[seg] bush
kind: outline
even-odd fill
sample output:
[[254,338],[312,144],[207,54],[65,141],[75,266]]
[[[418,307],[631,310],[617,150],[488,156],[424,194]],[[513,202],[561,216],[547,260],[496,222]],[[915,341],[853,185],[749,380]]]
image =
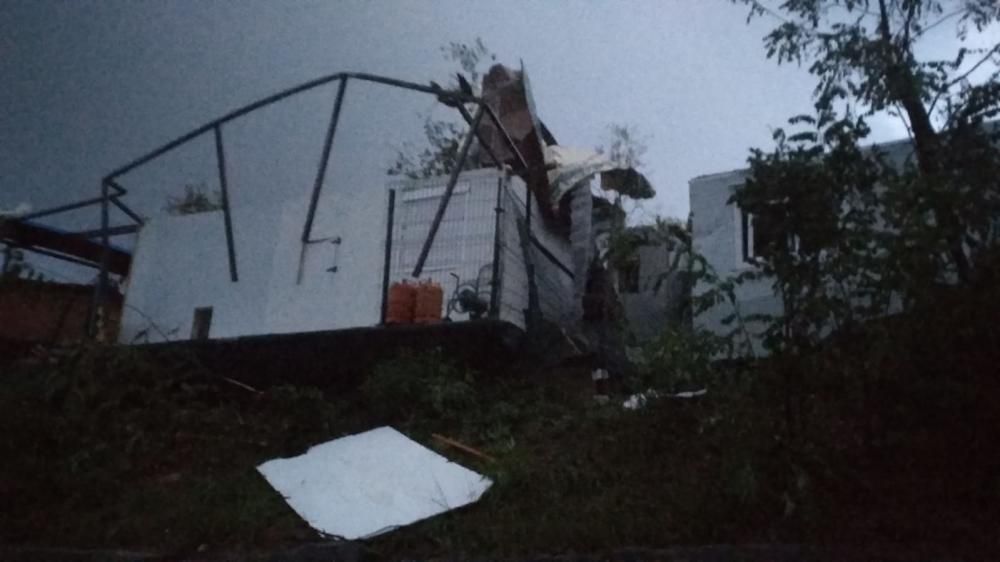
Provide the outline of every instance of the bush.
[[379,418],[386,422],[407,422],[419,417],[427,420],[458,421],[477,406],[477,397],[474,385],[476,377],[472,371],[461,368],[452,360],[446,357],[439,348],[430,352],[416,353],[407,351],[394,358],[379,364],[361,386],[361,393],[369,409]]
[[632,382],[636,390],[653,389],[672,392],[694,390],[707,387],[716,374],[711,363],[722,349],[717,336],[703,331],[694,331],[684,328],[670,327],[644,348],[638,363],[638,380]]

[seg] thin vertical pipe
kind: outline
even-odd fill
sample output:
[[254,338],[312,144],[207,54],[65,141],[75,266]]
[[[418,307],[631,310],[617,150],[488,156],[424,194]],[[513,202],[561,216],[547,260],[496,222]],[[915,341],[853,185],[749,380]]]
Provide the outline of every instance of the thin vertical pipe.
[[422,248],[412,274],[413,277],[419,277],[421,273],[435,238],[465,162],[473,140],[476,136],[476,132],[485,112],[481,105],[475,116],[470,130],[463,142],[458,159],[452,171],[447,185],[433,220],[427,237]]
[[225,155],[221,125],[217,125],[214,130],[217,160],[224,221],[231,282],[238,282],[238,277],[234,241],[232,226],[230,203],[228,193]]
[[344,77],[340,79],[333,109],[324,142],[323,150],[314,183],[306,219],[301,238],[303,245],[309,241],[320,194],[324,182],[334,138],[341,110],[348,78]]
[[501,287],[502,282],[501,275],[501,271],[503,224],[503,191],[505,179],[505,174],[497,178],[495,215],[494,240],[492,270],[492,279],[490,297],[490,310],[489,315],[491,319],[499,319],[499,314]]
[[110,236],[108,232],[109,224],[109,186],[106,181],[101,183],[101,251],[99,272],[88,316],[87,333],[92,338],[99,339],[100,319],[105,301],[107,288],[109,283],[108,268],[110,257]]
[[[475,128],[476,134],[481,146],[488,154],[496,167],[499,169],[503,169],[503,163],[483,137],[478,127]],[[472,127],[473,117],[462,104],[457,104],[456,107],[465,121]]]
[[394,217],[396,189],[389,189],[389,195],[384,254],[383,276],[382,283],[382,297],[380,319],[380,324],[386,324],[389,291],[390,285],[390,275],[392,248],[392,242],[394,227]]

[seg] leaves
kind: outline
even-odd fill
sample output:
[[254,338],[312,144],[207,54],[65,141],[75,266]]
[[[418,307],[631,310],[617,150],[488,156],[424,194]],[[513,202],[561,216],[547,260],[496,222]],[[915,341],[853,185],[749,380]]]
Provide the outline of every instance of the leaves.
[[[457,165],[460,147],[466,131],[466,125],[455,120],[443,120],[425,116],[423,129],[424,139],[421,143],[408,142],[397,148],[395,160],[388,166],[387,173],[391,176],[400,176],[412,179],[421,179],[450,174]],[[496,56],[478,36],[472,43],[450,42],[439,49],[446,61],[457,64],[461,70],[460,76],[476,95],[480,94],[480,85],[485,72],[484,64],[496,62]],[[477,168],[474,144],[473,151],[466,160],[465,169]],[[451,89],[459,89],[462,85],[455,76],[451,84]],[[475,108],[467,108],[471,112]]]
[[168,197],[165,209],[170,215],[185,215],[216,211],[223,208],[221,190],[209,191],[204,183],[188,184],[184,186],[184,195],[180,197]]

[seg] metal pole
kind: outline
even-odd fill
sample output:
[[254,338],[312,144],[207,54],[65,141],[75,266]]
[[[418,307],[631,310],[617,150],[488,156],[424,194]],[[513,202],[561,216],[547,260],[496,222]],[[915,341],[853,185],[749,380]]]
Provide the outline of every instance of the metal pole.
[[126,205],[119,200],[117,196],[111,196],[111,202],[134,221],[139,225],[145,224],[143,218]]
[[525,216],[526,227],[529,238],[531,237],[532,211],[532,203],[533,195],[532,191],[528,185],[526,180],[525,183],[525,200],[526,218]]
[[[480,144],[490,157],[498,169],[502,169],[503,165],[502,162],[482,136],[477,126],[476,130],[476,134]],[[466,122],[471,126],[474,118],[462,104],[458,104],[456,107]]]
[[104,197],[96,197],[77,202],[63,205],[26,214],[17,218],[20,220],[25,221],[77,209],[96,204],[106,201]]
[[108,232],[109,224],[109,185],[105,182],[101,183],[101,228],[103,232],[101,236],[101,251],[99,272],[89,313],[87,331],[89,336],[100,340],[102,336],[99,332],[104,301],[109,280],[108,273],[108,266],[110,259],[110,237]]
[[386,231],[386,238],[384,256],[384,265],[382,285],[382,297],[380,323],[384,325],[386,322],[389,290],[390,284],[390,275],[392,248],[392,242],[394,226],[394,213],[396,190],[390,188],[389,193],[388,209]]
[[340,115],[347,82],[347,78],[345,77],[340,80],[332,113],[325,139],[323,150],[314,183],[306,219],[301,238],[302,243],[305,244],[309,242],[316,209],[325,177],[336,129]]
[[93,238],[102,235],[106,233],[111,236],[136,233],[139,229],[139,225],[120,225],[122,226],[111,227],[108,229],[102,229],[82,231],[73,232],[70,234],[83,238]]
[[229,121],[233,120],[253,111],[291,96],[341,78],[344,73],[339,73],[319,78],[282,91],[237,109],[181,136],[113,171],[107,175],[105,179],[113,180],[126,173],[199,136]]
[[490,297],[490,310],[489,315],[491,319],[499,319],[499,314],[501,286],[501,264],[503,249],[502,243],[503,239],[503,191],[505,176],[500,176],[497,181],[497,191],[495,213],[494,241],[492,271],[492,279]]
[[440,87],[430,86],[397,79],[364,73],[349,72],[342,75],[360,80],[382,84],[431,94],[442,97],[447,97],[448,99],[457,103],[481,103],[481,99],[475,96],[469,96],[457,91],[446,90]]
[[96,269],[100,267],[99,263],[88,261],[67,255],[37,247],[31,246],[21,246],[23,250],[65,261],[79,265]]
[[214,133],[218,168],[226,238],[231,282],[238,282],[238,276],[232,227],[231,213],[228,192],[225,155],[221,125],[217,125],[214,129]]
[[127,190],[118,183],[110,179],[105,180],[110,187],[112,189],[116,192],[116,196],[123,196],[127,194]]
[[104,179],[113,180],[126,173],[203,134],[227,122],[238,118],[260,108],[277,102],[289,97],[336,80],[342,80],[349,77],[364,81],[372,82],[440,96],[445,96],[459,103],[482,103],[481,99],[474,96],[468,96],[434,87],[396,79],[363,73],[346,73],[342,72],[321,77],[279,92],[234,110],[155,149],[108,174]]
[[456,164],[452,171],[447,185],[429,230],[428,236],[422,248],[412,274],[413,277],[419,277],[422,271],[453,192],[463,167],[476,132],[484,114],[483,106],[480,106],[474,118],[471,129],[464,139]]
[[517,158],[519,164],[522,170],[527,170],[529,166],[526,160],[507,131],[503,126],[498,117],[490,106],[484,102],[480,102],[480,110],[484,109],[496,128],[501,134],[504,141],[512,152]]

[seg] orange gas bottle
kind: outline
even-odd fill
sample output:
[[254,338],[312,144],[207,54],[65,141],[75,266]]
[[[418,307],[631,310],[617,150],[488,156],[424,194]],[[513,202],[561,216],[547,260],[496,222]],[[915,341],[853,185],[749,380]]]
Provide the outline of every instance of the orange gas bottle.
[[405,281],[393,283],[390,287],[386,313],[386,324],[409,324],[413,322],[417,295],[417,287]]
[[417,287],[416,292],[416,300],[414,316],[414,322],[420,324],[428,324],[440,322],[442,318],[443,296],[443,288],[438,284],[429,280],[420,283]]

